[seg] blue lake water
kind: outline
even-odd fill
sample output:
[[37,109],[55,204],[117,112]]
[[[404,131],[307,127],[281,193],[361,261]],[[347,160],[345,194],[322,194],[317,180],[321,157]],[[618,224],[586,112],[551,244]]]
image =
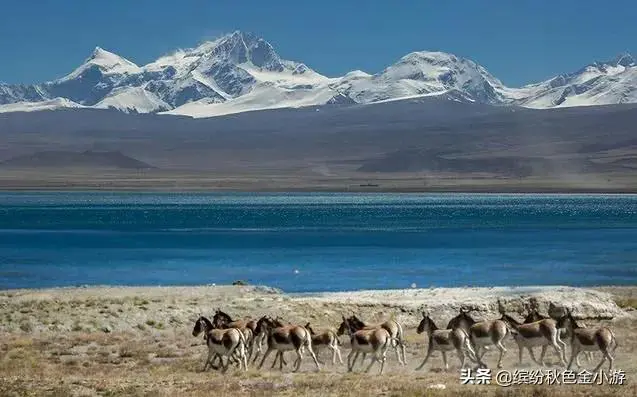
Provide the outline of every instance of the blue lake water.
[[637,285],[637,195],[366,194],[249,194],[53,193],[0,193],[0,289],[84,285],[171,285],[224,284],[240,279],[253,283],[278,287],[289,292],[326,291],[361,289],[441,286],[542,285]]

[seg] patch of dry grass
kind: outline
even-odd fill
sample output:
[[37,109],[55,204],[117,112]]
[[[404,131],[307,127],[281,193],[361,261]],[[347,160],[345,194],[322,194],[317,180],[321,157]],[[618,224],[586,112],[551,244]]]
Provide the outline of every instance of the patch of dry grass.
[[616,304],[620,307],[624,309],[628,309],[628,308],[637,310],[637,297],[619,297],[615,299]]

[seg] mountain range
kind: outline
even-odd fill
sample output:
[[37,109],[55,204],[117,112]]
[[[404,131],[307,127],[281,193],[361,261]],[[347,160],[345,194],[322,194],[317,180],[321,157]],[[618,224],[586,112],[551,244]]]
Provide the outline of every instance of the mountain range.
[[17,112],[72,108],[114,109],[128,113],[155,113],[190,116],[197,118],[267,109],[343,104],[368,104],[403,99],[434,96],[455,101],[493,105],[509,105],[540,109],[563,107],[633,103],[637,102],[637,64],[629,54],[622,54],[610,61],[592,63],[573,73],[562,74],[545,81],[516,88],[508,87],[475,61],[444,52],[414,52],[406,55],[379,73],[370,74],[357,70],[340,77],[326,77],[302,63],[281,59],[269,42],[255,35],[238,31],[190,49],[180,50],[142,66],[97,46],[84,63],[67,75],[56,80],[34,85],[14,85],[0,83],[0,112]]

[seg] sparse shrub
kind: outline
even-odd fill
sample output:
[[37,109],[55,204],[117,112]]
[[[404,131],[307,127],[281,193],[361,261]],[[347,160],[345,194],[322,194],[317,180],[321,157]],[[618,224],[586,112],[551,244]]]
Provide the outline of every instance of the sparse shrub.
[[24,332],[30,333],[33,329],[33,327],[31,323],[27,321],[25,321],[20,324],[20,329]]
[[237,280],[232,283],[233,286],[245,286],[249,285],[246,281],[242,280]]
[[637,298],[629,297],[621,297],[615,299],[615,302],[620,308],[625,309],[637,309]]

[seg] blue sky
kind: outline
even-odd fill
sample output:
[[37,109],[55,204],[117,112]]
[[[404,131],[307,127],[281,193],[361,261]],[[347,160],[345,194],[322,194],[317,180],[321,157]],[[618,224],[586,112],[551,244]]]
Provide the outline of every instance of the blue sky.
[[159,0],[115,0],[103,1],[81,0],[41,0],[36,2],[1,0],[0,5],[0,81],[11,83],[29,83],[50,80],[68,73],[88,57],[95,46],[100,46],[142,65],[179,47],[191,47],[202,41],[236,30],[254,32],[269,41],[283,58],[301,61],[324,75],[337,76],[357,68],[372,73],[380,71],[408,52],[420,50],[440,50],[471,58],[484,66],[506,84],[513,86],[540,80],[562,72],[573,71],[595,60],[606,60],[625,50],[637,54],[637,2],[633,0],[617,0],[610,2],[583,0],[525,0],[387,1],[309,0],[256,2],[249,1]]

